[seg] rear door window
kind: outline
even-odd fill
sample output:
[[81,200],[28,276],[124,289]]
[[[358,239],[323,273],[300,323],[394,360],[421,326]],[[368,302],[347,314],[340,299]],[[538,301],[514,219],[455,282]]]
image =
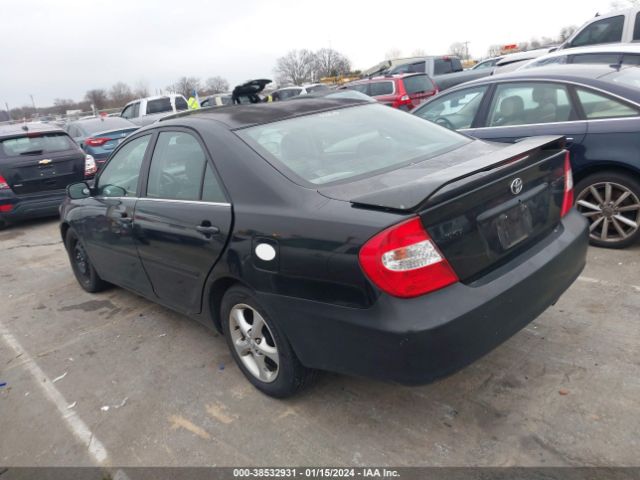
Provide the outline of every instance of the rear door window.
[[592,91],[580,88],[576,88],[576,92],[584,112],[587,119],[594,119],[638,116],[638,110],[622,102]]
[[370,95],[370,84],[365,83],[361,83],[359,84],[353,84],[348,86],[348,89],[354,90],[364,94]]
[[6,139],[0,141],[0,156],[5,157],[11,157],[33,155],[39,155],[69,150],[76,148],[74,142],[66,133],[60,132],[54,132],[45,134],[33,133],[29,135]]
[[624,24],[625,15],[620,15],[613,17],[605,18],[601,20],[595,21],[584,28],[574,39],[571,43],[573,47],[597,44],[621,42]]
[[640,40],[640,13],[636,14],[634,29],[633,40],[636,41]]
[[459,129],[470,128],[482,102],[487,86],[479,86],[481,87],[470,88],[442,95],[416,111],[415,115],[451,129]]
[[433,83],[427,75],[415,75],[408,77],[404,78],[403,81],[405,87],[406,93],[410,95],[420,93],[432,91],[434,87]]
[[172,112],[173,110],[169,96],[157,99],[151,100],[147,102],[147,106],[146,113],[151,114],[167,112]]
[[137,194],[137,189],[140,170],[151,135],[146,135],[135,139],[122,146],[109,161],[100,175],[98,182],[98,190],[100,195],[108,197],[113,197],[128,196],[135,197]]
[[487,125],[491,127],[532,124],[551,123],[569,121],[572,116],[573,111],[566,86],[554,83],[538,82],[524,83],[506,83],[498,85],[495,92],[489,114]]
[[390,95],[394,93],[394,86],[393,82],[389,81],[385,81],[381,82],[373,82],[369,84],[370,91],[369,95],[374,97],[377,96]]
[[158,137],[151,161],[147,189],[147,197],[153,198],[198,201],[200,197],[200,192],[203,178],[206,159],[205,154],[200,144],[193,135],[183,132],[161,132]]
[[220,183],[217,179],[210,164],[207,163],[204,178],[202,194],[202,201],[218,203],[225,203],[227,200]]

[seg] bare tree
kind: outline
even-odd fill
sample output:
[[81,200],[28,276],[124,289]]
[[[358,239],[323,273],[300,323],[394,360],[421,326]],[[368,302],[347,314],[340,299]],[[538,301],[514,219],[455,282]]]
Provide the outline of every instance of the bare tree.
[[189,77],[183,76],[177,81],[171,85],[167,86],[167,90],[180,94],[188,98],[194,95],[194,91],[200,90],[200,80],[195,77]]
[[209,77],[205,82],[206,91],[210,94],[222,93],[229,91],[229,84],[227,80],[220,76]]
[[578,28],[574,25],[570,26],[566,26],[561,29],[559,35],[559,42],[563,42],[567,40],[575,31]]
[[133,93],[134,98],[142,98],[147,97],[150,95],[149,91],[149,87],[147,82],[143,80],[139,80],[135,85],[132,93]]
[[459,57],[462,59],[466,59],[467,53],[467,49],[464,43],[460,42],[455,42],[450,45],[449,49],[449,53],[452,55]]
[[500,55],[502,50],[502,46],[497,44],[495,44],[490,46],[487,52],[488,57],[495,57]]
[[277,59],[276,66],[274,70],[278,78],[278,83],[292,83],[296,85],[311,81],[314,70],[315,60],[314,54],[310,50],[303,49],[301,50],[291,50],[284,56]]
[[56,112],[60,114],[64,114],[68,110],[72,108],[69,108],[75,105],[75,102],[71,99],[57,98],[55,99],[54,100],[54,107]]
[[394,47],[390,49],[385,53],[385,60],[390,60],[398,58],[401,58],[402,54],[401,50],[395,47]]
[[107,102],[107,92],[103,89],[93,89],[88,91],[87,91],[85,95],[85,99],[97,109],[104,108]]
[[314,55],[314,76],[316,81],[323,77],[333,77],[346,74],[351,70],[351,64],[348,58],[336,50],[329,48],[324,48],[317,51]]
[[418,48],[414,50],[413,49],[412,56],[417,57],[421,57],[426,56],[426,52],[425,50],[421,48]]
[[132,100],[134,97],[130,87],[126,83],[122,82],[118,82],[112,86],[109,91],[109,97],[111,102],[113,106],[118,107],[123,105]]

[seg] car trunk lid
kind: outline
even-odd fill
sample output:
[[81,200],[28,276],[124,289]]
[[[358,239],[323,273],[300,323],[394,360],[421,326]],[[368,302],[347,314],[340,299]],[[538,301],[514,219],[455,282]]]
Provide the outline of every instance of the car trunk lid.
[[[474,142],[446,155],[450,166],[438,166],[437,158],[424,162],[351,183],[321,188],[320,193],[329,197],[351,202],[355,207],[377,209],[418,214],[425,228],[463,282],[470,282],[525,250],[551,232],[558,225],[564,194],[564,142],[562,137],[535,137],[504,147],[484,142]],[[452,155],[473,155],[473,160],[452,162]]]

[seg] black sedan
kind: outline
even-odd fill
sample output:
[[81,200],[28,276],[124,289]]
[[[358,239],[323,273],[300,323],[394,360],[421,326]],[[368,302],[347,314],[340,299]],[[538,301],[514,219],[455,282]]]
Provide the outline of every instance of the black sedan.
[[587,221],[572,208],[571,169],[562,137],[538,137],[508,147],[475,140],[366,99],[327,96],[296,101],[225,107],[186,113],[145,128],[128,137],[113,154],[93,185],[78,183],[70,186],[62,212],[61,232],[76,277],[85,291],[96,292],[111,282],[195,318],[223,332],[236,362],[252,384],[267,394],[280,397],[293,394],[319,369],[413,384],[427,382],[461,368],[513,335],[558,299],[584,268],[587,245]]
[[590,239],[592,244],[603,247],[623,248],[640,240],[640,67],[614,68],[602,65],[565,65],[525,70],[468,83],[433,98],[412,113],[423,118],[481,139],[511,143],[532,135],[565,135],[570,153],[576,189],[577,208],[590,220]]

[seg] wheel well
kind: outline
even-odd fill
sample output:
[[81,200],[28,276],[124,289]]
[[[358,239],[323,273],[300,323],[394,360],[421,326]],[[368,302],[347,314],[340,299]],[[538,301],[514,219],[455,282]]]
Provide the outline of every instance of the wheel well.
[[631,175],[635,180],[640,180],[640,172],[637,170],[627,166],[618,164],[609,165],[605,163],[593,166],[592,166],[579,171],[574,177],[574,184],[578,183],[585,178],[590,175],[595,174],[606,171],[609,172],[615,172],[623,174]]
[[245,285],[235,278],[227,277],[222,277],[224,278],[217,279],[210,288],[209,299],[209,307],[214,325],[219,334],[223,332],[222,327],[222,322],[220,316],[220,305],[225,294],[233,285]]

